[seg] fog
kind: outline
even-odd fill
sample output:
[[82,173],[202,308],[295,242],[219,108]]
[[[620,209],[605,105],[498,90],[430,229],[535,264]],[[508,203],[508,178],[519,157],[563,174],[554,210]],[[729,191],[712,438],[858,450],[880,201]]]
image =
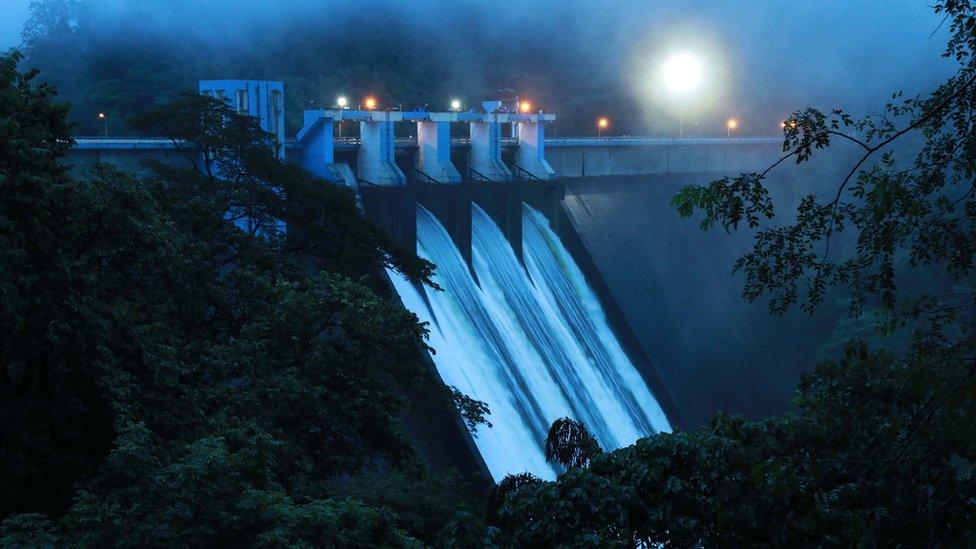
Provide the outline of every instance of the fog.
[[[93,79],[125,81],[143,60],[105,76],[98,60],[107,55],[137,55],[189,68],[159,85],[188,88],[197,77],[281,78],[289,85],[290,106],[330,103],[339,92],[356,97],[376,92],[387,105],[425,103],[437,108],[456,95],[470,105],[508,88],[561,117],[557,132],[584,133],[595,116],[605,114],[614,119],[614,130],[636,134],[672,134],[678,117],[677,100],[663,92],[658,69],[667,55],[688,51],[702,60],[703,80],[700,89],[681,100],[690,131],[708,135],[724,133],[724,122],[730,115],[740,119],[742,135],[769,135],[779,131],[779,122],[794,109],[808,106],[843,107],[857,113],[880,107],[893,91],[926,92],[951,73],[952,64],[940,58],[948,33],[929,6],[914,0],[848,2],[721,1],[705,3],[658,1],[522,1],[428,0],[371,2],[220,0],[80,0],[72,18],[86,33],[84,50]],[[0,17],[6,37],[25,20],[25,0],[6,0],[14,5]],[[96,109],[102,97],[71,97]],[[72,82],[55,82],[70,95],[84,92],[70,89]]]

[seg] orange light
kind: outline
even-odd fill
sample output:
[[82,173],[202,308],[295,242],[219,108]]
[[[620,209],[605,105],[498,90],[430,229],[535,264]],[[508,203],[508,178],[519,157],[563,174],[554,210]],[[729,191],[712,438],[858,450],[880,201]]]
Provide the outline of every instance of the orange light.
[[734,119],[729,119],[727,123],[727,127],[730,129],[734,129],[738,127],[738,122],[737,120],[733,118]]
[[606,117],[602,117],[598,119],[598,126],[601,128],[607,128],[609,125],[609,121]]
[[366,110],[372,110],[376,108],[377,104],[377,102],[375,98],[370,96],[371,97],[367,97],[364,101],[364,105]]
[[518,107],[519,107],[519,111],[523,113],[527,113],[531,112],[532,106],[530,102],[526,101],[521,101],[523,102],[519,102]]

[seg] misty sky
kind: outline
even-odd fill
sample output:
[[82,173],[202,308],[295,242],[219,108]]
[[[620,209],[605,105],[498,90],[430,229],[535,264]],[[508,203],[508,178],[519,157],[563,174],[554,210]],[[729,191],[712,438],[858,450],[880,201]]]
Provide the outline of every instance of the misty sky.
[[11,47],[18,45],[20,41],[20,33],[24,22],[27,18],[30,0],[3,0],[3,9],[0,15],[0,50],[5,50]]
[[[648,118],[672,110],[656,77],[662,59],[672,52],[691,51],[703,59],[706,70],[704,88],[685,105],[688,120],[700,119],[722,120],[726,114],[745,117],[743,131],[765,133],[766,127],[797,106],[870,108],[883,104],[892,91],[925,92],[949,75],[951,64],[938,58],[948,36],[945,27],[936,33],[940,20],[925,0],[734,0],[682,2],[671,0],[565,0],[553,2],[541,0],[429,0],[354,2],[319,0],[213,0],[203,1],[176,0],[157,12],[136,1],[139,31],[205,36],[222,44],[258,33],[270,36],[293,20],[323,20],[323,32],[328,32],[328,19],[340,19],[343,12],[369,13],[370,7],[376,7],[375,29],[364,28],[363,33],[408,29],[457,36],[461,13],[474,13],[495,27],[497,40],[522,40],[528,49],[548,45],[579,53],[581,77],[613,80],[644,108]],[[30,0],[0,0],[0,47],[17,45]],[[87,0],[109,13],[119,7],[121,0]],[[492,44],[470,44],[472,60]],[[762,120],[762,128],[749,128],[748,120]]]

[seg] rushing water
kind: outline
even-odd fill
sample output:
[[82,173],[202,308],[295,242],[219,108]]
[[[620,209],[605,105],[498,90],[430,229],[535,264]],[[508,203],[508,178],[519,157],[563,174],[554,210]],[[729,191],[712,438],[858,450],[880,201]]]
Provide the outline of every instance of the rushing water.
[[476,442],[495,480],[507,474],[528,471],[544,478],[553,478],[556,472],[544,461],[543,444],[550,422],[565,415],[583,421],[605,449],[612,449],[631,443],[640,436],[671,429],[664,413],[609,328],[600,304],[580,271],[542,214],[523,204],[523,267],[501,230],[483,210],[472,203],[472,261],[477,283],[446,230],[431,212],[417,205],[417,253],[438,265],[434,279],[444,290],[419,289],[391,271],[391,277],[404,304],[431,327],[430,345],[436,352],[433,358],[444,381],[472,397],[489,403],[493,428],[479,427]]

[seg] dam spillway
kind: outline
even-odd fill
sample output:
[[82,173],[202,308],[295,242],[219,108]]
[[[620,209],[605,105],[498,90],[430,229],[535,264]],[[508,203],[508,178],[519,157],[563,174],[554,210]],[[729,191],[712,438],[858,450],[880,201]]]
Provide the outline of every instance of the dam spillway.
[[417,287],[392,272],[391,277],[404,304],[429,326],[433,359],[443,380],[471,397],[489,403],[493,428],[479,430],[475,441],[493,477],[498,480],[510,473],[528,472],[550,479],[557,473],[544,459],[543,447],[548,426],[557,418],[567,416],[584,422],[605,449],[614,449],[632,443],[639,437],[672,429],[664,411],[611,330],[599,300],[544,215],[527,204],[522,204],[522,262],[503,231],[481,207],[471,202],[471,269],[444,225],[424,206],[416,204],[416,234],[418,254],[438,265],[434,280],[444,291]]

